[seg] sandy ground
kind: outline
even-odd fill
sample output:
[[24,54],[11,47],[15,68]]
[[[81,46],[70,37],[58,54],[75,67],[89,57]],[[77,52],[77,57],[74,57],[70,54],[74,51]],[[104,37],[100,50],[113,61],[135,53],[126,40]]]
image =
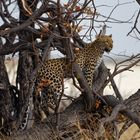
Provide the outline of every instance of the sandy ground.
[[[122,73],[117,75],[116,77],[115,75],[115,81],[118,88],[124,99],[128,98],[131,95],[137,91],[140,87],[140,63],[139,65],[132,68],[128,71],[122,72]],[[112,90],[111,86],[108,85],[105,90],[105,94],[114,94],[113,90]],[[108,68],[111,69],[111,73],[112,72],[114,68],[114,64],[110,62],[108,63],[106,63]],[[123,68],[123,67],[124,66],[120,67]],[[126,63],[125,65],[127,65]]]
[[[139,130],[140,131],[138,127],[136,127],[138,126],[134,124],[130,127],[129,127],[127,131],[123,133],[119,140],[140,140],[140,132],[137,131]],[[121,125],[120,124],[120,126],[121,126]]]

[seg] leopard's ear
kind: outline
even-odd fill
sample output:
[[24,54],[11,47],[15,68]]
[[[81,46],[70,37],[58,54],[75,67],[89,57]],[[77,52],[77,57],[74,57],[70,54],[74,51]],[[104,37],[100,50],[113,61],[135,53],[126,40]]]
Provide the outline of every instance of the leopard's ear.
[[110,34],[109,37],[112,38],[112,34]]

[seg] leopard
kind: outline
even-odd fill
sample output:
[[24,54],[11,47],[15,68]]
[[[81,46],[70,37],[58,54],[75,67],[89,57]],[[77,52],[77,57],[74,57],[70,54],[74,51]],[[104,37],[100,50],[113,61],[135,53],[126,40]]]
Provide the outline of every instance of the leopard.
[[[42,96],[43,98],[43,95],[47,96],[47,103],[49,107],[54,109],[58,101],[58,95],[59,97],[62,93],[62,90],[64,82],[64,78],[69,77],[71,72],[71,63],[68,63],[67,58],[65,57],[62,58],[48,59],[44,61],[44,62],[38,70],[37,73],[35,87],[35,96],[37,97]],[[95,40],[93,42],[89,43],[86,44],[84,48],[77,49],[74,53],[75,61],[79,66],[84,75],[89,87],[92,89],[93,83],[92,84],[93,80],[94,72],[100,60],[101,60],[104,53],[105,52],[109,53],[112,50],[113,46],[113,42],[112,35],[99,35],[101,36],[97,36]],[[41,111],[40,110],[41,114],[45,114]]]

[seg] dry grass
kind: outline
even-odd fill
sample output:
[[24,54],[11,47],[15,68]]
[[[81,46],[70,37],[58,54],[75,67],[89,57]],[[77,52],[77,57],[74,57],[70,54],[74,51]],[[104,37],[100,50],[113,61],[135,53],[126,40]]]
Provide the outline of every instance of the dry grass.
[[[128,130],[124,132],[121,136],[119,140],[140,140],[140,131],[137,125],[135,124],[132,125],[132,126],[128,128]],[[121,123],[121,125],[122,125],[122,124]]]

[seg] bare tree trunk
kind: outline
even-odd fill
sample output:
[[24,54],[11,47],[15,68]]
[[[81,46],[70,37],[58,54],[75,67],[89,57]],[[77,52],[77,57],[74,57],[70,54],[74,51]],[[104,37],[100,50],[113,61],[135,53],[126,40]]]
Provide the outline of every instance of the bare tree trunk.
[[[33,56],[36,54],[33,54],[34,52],[30,50],[23,50],[19,51],[19,59],[18,64],[17,77],[16,82],[17,88],[18,88],[20,92],[19,93],[19,115],[18,113],[19,122],[22,121],[25,111],[28,106],[29,99],[32,93],[30,91],[30,80],[32,72],[35,67],[34,63],[36,58]],[[18,4],[20,11],[20,19],[23,23],[24,22],[28,19],[30,15],[27,14],[29,14],[26,10],[24,6],[26,6],[29,8],[31,8],[31,11],[29,12],[33,12],[36,8],[38,1],[39,0],[27,0],[24,4],[23,1],[18,0]],[[27,43],[30,43],[34,51],[34,38],[33,33],[31,33],[25,29],[21,31],[19,35],[19,39],[23,46],[27,45]],[[30,27],[34,27],[34,23],[30,25],[32,26]],[[24,5],[25,4],[27,5]]]
[[[118,131],[115,123],[114,122],[115,120],[110,121],[105,124],[102,123],[102,119],[106,119],[110,117],[110,113],[107,113],[104,106],[95,112],[86,112],[84,108],[85,108],[84,101],[82,97],[79,97],[78,99],[73,102],[70,106],[68,106],[64,112],[60,113],[58,118],[54,115],[49,116],[45,122],[37,125],[29,131],[19,132],[12,136],[4,140],[27,140],[25,139],[31,140],[50,140],[63,139],[67,140],[71,139],[75,140],[80,139],[82,138],[86,140],[91,139],[93,140],[98,138],[102,140],[106,139],[111,140],[116,140],[118,137]],[[139,102],[139,98],[140,90],[124,102],[130,110],[133,110],[133,108],[136,108],[135,112],[140,112],[140,108],[137,107],[137,103]],[[106,101],[110,100],[111,103],[111,99],[114,104],[114,105],[119,103],[118,102],[113,96],[107,97],[109,96],[104,96]],[[56,128],[56,119],[58,119],[58,125],[56,130]],[[116,120],[117,122],[117,118],[115,116]]]
[[[4,56],[0,56],[0,121],[2,129],[3,129],[4,133],[8,133],[7,131],[9,127],[11,119],[11,115],[12,105],[10,91],[10,84],[8,76],[4,62],[5,58]],[[0,44],[2,44],[2,40],[0,38]],[[2,45],[0,45],[0,49],[2,49]]]

